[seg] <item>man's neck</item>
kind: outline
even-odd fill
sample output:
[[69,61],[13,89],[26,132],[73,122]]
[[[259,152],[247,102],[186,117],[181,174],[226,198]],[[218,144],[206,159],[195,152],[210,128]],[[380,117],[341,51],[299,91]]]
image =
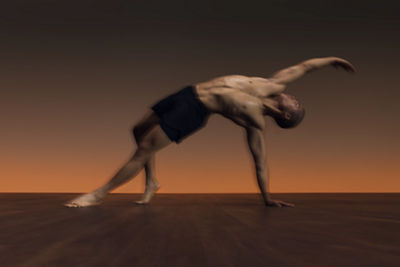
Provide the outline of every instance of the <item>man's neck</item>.
[[280,114],[281,112],[278,107],[279,106],[278,101],[275,96],[269,96],[271,97],[263,98],[261,99],[263,103],[264,110],[263,111],[263,115],[268,115],[273,117]]

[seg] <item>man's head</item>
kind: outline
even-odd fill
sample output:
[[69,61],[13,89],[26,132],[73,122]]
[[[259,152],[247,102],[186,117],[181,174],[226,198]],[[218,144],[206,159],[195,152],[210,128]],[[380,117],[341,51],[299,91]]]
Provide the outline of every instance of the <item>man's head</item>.
[[295,127],[304,119],[305,111],[301,104],[297,101],[295,97],[291,95],[282,93],[276,96],[275,99],[277,102],[277,106],[280,112],[280,113],[275,114],[274,118],[277,124],[282,128],[291,128]]

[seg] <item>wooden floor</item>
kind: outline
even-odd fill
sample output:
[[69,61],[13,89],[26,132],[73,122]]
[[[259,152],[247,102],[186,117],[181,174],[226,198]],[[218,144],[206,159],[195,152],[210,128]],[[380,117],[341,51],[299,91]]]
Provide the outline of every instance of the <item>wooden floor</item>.
[[63,203],[77,194],[14,194],[2,193],[0,197],[0,266],[400,266],[400,194],[279,194],[274,197],[296,203],[296,208],[266,208],[257,194],[191,194],[187,195],[157,194],[149,206],[137,206],[133,202],[140,198],[139,194],[110,194],[102,206],[77,209],[62,207]]

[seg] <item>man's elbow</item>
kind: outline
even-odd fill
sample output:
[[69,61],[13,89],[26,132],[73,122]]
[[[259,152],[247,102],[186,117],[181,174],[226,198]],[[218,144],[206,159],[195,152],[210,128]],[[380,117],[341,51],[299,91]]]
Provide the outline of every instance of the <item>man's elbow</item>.
[[305,61],[304,61],[298,65],[299,70],[304,73],[308,73],[315,69],[317,67],[311,62],[313,61],[307,60]]

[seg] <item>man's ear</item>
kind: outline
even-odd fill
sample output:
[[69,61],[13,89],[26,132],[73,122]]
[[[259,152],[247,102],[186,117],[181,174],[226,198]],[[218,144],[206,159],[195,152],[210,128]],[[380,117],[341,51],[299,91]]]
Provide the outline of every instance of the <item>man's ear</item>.
[[283,115],[285,119],[290,120],[292,116],[291,115],[290,113],[286,112],[285,111]]

